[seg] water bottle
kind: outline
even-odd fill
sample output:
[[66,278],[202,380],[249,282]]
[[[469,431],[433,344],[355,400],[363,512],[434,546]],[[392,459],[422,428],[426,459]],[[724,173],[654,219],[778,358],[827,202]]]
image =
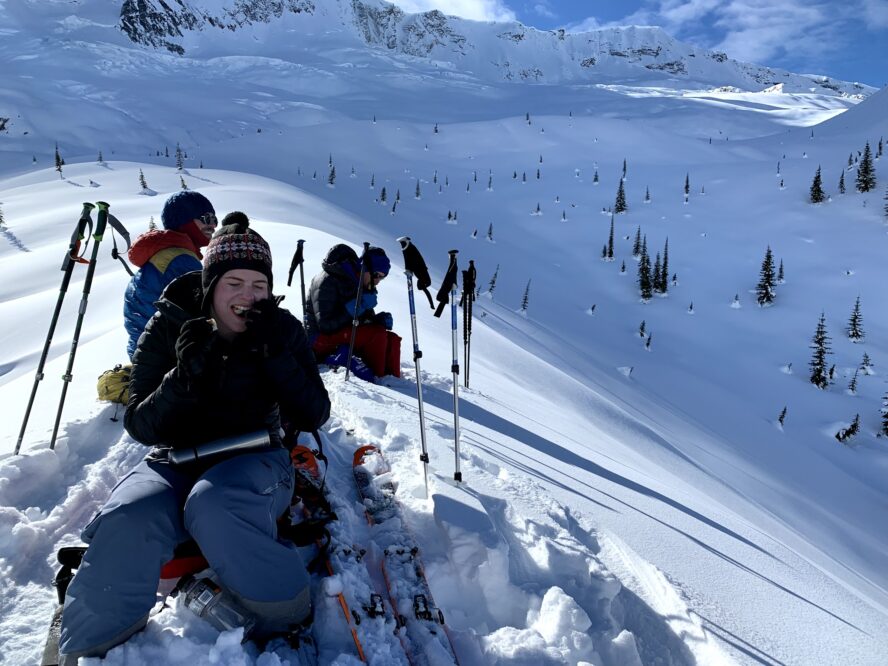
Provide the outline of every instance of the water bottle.
[[255,618],[239,604],[211,578],[198,578],[188,575],[179,586],[179,592],[186,607],[198,616],[209,622],[213,626],[222,632],[239,627],[244,627],[244,638],[248,637],[255,625]]

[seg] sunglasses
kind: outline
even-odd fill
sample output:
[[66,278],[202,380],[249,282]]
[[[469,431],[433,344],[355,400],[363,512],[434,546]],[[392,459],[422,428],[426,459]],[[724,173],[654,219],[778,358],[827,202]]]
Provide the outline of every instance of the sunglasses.
[[217,216],[213,213],[207,213],[197,218],[204,224],[210,226],[216,226],[218,223]]

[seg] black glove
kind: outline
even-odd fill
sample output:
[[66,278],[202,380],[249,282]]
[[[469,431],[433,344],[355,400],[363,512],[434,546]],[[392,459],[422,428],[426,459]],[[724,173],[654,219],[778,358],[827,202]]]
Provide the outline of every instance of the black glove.
[[260,352],[264,358],[272,358],[280,355],[285,351],[286,341],[281,324],[280,310],[275,299],[269,298],[254,303],[253,307],[247,314],[247,334],[252,345]]
[[181,374],[190,382],[197,382],[206,375],[210,365],[210,353],[215,337],[213,327],[205,317],[199,317],[186,321],[181,327],[179,336],[176,341],[175,349],[177,360],[177,366]]
[[385,312],[378,312],[374,317],[373,323],[384,326],[387,330],[391,330],[393,327],[393,317],[391,313]]

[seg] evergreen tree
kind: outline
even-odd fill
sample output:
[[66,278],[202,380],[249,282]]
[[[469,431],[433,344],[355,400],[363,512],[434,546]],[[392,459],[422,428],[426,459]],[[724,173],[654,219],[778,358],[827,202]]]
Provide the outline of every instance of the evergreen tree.
[[147,183],[144,175],[142,169],[140,169],[139,174],[139,183],[143,190],[148,189]]
[[848,391],[853,394],[855,394],[857,389],[857,381],[859,369],[855,369],[855,371],[850,382],[848,386]]
[[187,183],[184,181],[184,177],[180,175],[180,183],[181,189],[186,190],[188,189]]
[[652,296],[652,286],[651,265],[646,246],[646,237],[642,245],[641,253],[638,270],[638,282],[641,298],[648,301]]
[[888,394],[887,392],[883,399],[883,405],[881,409],[882,418],[881,429],[881,434],[888,436]]
[[884,138],[880,137],[877,147],[877,151],[876,156],[877,159],[881,157],[883,153],[883,139]]
[[856,299],[855,304],[850,317],[847,332],[850,339],[856,342],[862,340],[865,336],[862,327],[862,318],[860,304],[860,296],[858,295]]
[[494,240],[493,235],[493,226],[492,221],[489,225],[487,233],[487,238],[490,242]]
[[777,283],[782,285],[785,281],[784,274],[784,266],[781,258],[779,265],[777,277]]
[[184,159],[183,152],[178,142],[177,142],[176,146],[175,157],[177,170],[180,171],[184,169]]
[[650,203],[651,199],[649,189],[649,187],[646,187],[646,191],[644,201],[646,203]]
[[888,219],[888,186],[886,186],[886,190],[884,198],[885,201],[884,212],[886,219]]
[[621,178],[616,196],[614,208],[614,213],[624,213],[627,209],[625,193],[623,181]]
[[761,265],[759,282],[756,287],[757,301],[760,306],[772,303],[775,296],[774,289],[775,283],[774,264],[772,252],[770,246],[767,246],[766,253]]
[[63,164],[64,166],[64,161],[59,152],[58,145],[56,142],[55,147],[55,153],[54,158],[55,164],[55,168],[59,173],[61,178],[63,177],[62,170]]
[[523,172],[522,175],[522,182],[526,183],[526,172]]
[[612,214],[611,220],[609,236],[607,246],[607,250],[606,254],[608,259],[612,260],[614,257],[614,218]]
[[660,293],[665,294],[668,292],[668,270],[669,266],[668,251],[668,237],[667,237],[664,245],[662,269],[661,274],[661,283],[659,289]]
[[536,170],[536,179],[539,180],[540,180],[541,177],[540,170],[538,167]]
[[853,166],[854,162],[853,157],[853,153],[849,153],[849,156],[847,164],[847,170],[850,170]]
[[371,174],[370,188],[372,189],[375,188],[375,173]]
[[825,194],[822,188],[821,171],[820,165],[818,166],[810,190],[810,202],[817,204],[822,202],[826,199]]
[[381,203],[386,203],[387,201],[387,193],[386,188],[387,187],[383,186],[380,193],[380,199]]
[[641,229],[638,225],[633,245],[633,249],[632,251],[633,257],[639,257],[641,253],[642,241]]
[[842,172],[840,176],[840,178],[838,186],[838,190],[840,194],[845,194],[846,190],[844,178],[844,172]]
[[810,382],[821,389],[826,389],[829,384],[826,361],[828,355],[832,353],[829,345],[830,339],[827,333],[824,313],[822,313],[820,318],[810,347],[813,351],[812,359],[809,364],[811,371]]
[[661,292],[660,286],[665,280],[662,273],[661,257],[659,252],[657,252],[653,268],[652,283],[652,291]]
[[438,183],[437,170],[434,171],[433,179],[433,183],[436,184]]
[[837,432],[835,436],[838,441],[842,443],[859,433],[860,423],[859,414],[856,414],[854,419],[848,428],[844,428]]
[[686,173],[686,178],[684,186],[684,192],[686,199],[689,194],[690,190],[689,175],[689,173]]
[[536,206],[535,213],[537,215],[541,215],[541,210],[540,205],[538,202]]
[[864,352],[862,360],[859,369],[864,371],[865,373],[870,374],[869,370],[870,371],[872,364],[871,360],[867,352]]
[[433,132],[434,134],[438,134],[439,132],[438,125],[439,124],[435,123]]
[[626,272],[626,268],[625,261],[624,259],[621,263],[621,267],[620,272],[621,274],[625,274]]
[[153,215],[151,215],[149,221],[148,230],[151,231],[158,229],[155,221]]
[[622,173],[622,179],[626,180],[625,179],[627,174],[627,162],[625,158],[624,158],[623,162]]
[[330,165],[329,170],[328,177],[327,181],[329,186],[335,186],[336,174],[335,166]]
[[396,190],[395,202],[398,203],[400,202],[400,191],[398,187]]
[[492,175],[489,175],[487,189],[488,191],[492,191],[493,190],[492,183]]
[[104,162],[103,157],[102,151],[100,150],[99,149],[97,161],[99,163],[97,164],[102,164]]
[[596,168],[594,172],[593,178],[593,182],[594,184],[598,184],[599,182],[599,178],[597,168]]
[[642,320],[639,327],[639,337],[644,338],[646,334],[646,321]]
[[606,244],[602,246],[601,257],[602,260],[607,260],[607,244]]
[[495,271],[491,278],[489,282],[487,293],[492,297],[494,292],[495,291],[499,268],[499,264],[497,264]]
[[782,428],[784,424],[787,411],[787,407],[785,405],[778,418],[778,422]]
[[869,142],[865,145],[864,153],[857,170],[856,187],[859,192],[863,193],[868,192],[874,189],[876,185],[876,177]]
[[529,279],[524,292],[522,300],[521,307],[521,312],[526,312],[528,308],[529,302],[529,293],[531,282]]
[[645,349],[650,351],[652,339],[652,333],[649,333],[647,337],[645,343]]

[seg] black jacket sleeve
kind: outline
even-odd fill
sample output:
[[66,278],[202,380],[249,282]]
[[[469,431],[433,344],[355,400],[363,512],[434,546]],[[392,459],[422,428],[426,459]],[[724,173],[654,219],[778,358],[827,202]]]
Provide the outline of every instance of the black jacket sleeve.
[[180,375],[176,365],[175,342],[178,336],[178,328],[157,313],[149,322],[140,340],[134,359],[130,385],[130,394],[124,417],[124,424],[127,431],[135,440],[147,445],[164,443],[172,438],[183,421],[193,412],[198,397],[189,389],[186,379]]
[[304,432],[311,432],[321,427],[330,416],[330,399],[319,373],[314,356],[301,323],[287,311],[283,310],[280,313],[280,325],[286,333],[287,341],[285,351],[280,355],[263,360],[265,373],[270,381],[284,420]]
[[[339,281],[333,275],[323,274],[312,281],[310,293],[311,302],[318,329],[323,334],[335,332],[351,324],[352,316],[346,308],[345,304],[349,295],[345,291]],[[355,299],[354,292],[350,298]]]

